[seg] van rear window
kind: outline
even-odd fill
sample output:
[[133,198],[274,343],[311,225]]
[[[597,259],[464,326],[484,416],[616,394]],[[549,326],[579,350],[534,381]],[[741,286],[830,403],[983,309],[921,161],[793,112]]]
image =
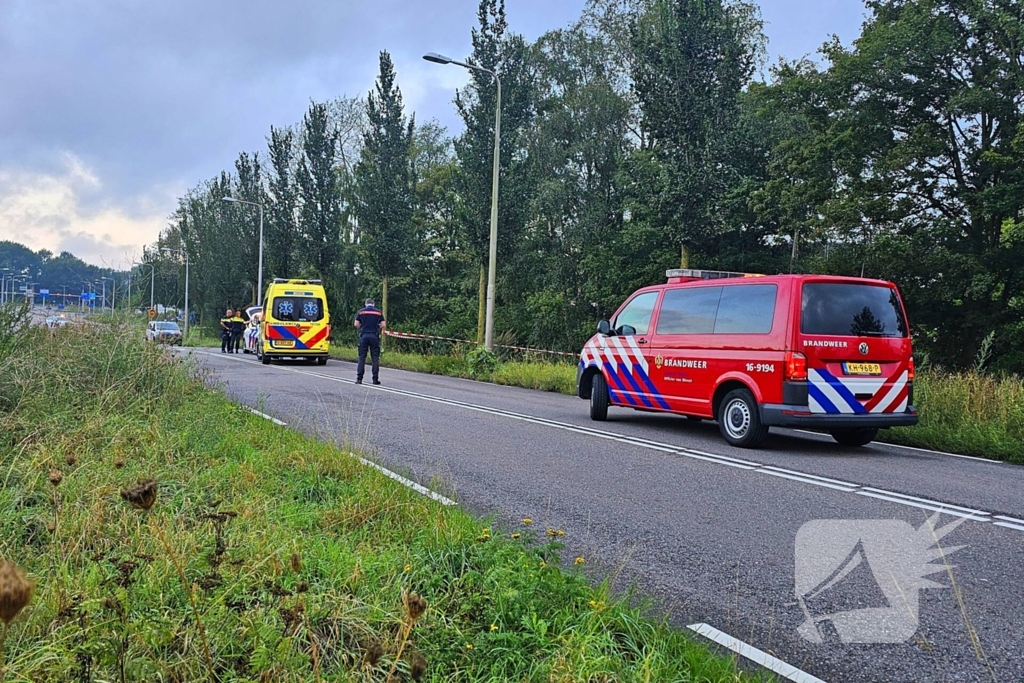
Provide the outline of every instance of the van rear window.
[[907,337],[907,326],[897,293],[894,289],[882,286],[841,283],[808,283],[803,286],[802,301],[801,330],[803,334],[836,336]]
[[323,304],[320,298],[297,296],[274,297],[270,316],[279,321],[316,322],[323,319]]

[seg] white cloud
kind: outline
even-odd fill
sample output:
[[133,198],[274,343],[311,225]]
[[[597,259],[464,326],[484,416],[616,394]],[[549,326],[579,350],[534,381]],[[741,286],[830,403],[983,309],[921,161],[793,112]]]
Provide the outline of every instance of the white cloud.
[[[103,196],[103,181],[82,159],[71,153],[64,153],[60,170],[53,172],[40,172],[0,167],[0,238],[21,243],[34,250],[47,249],[55,253],[67,250],[90,264],[124,267],[133,256],[140,254],[143,246],[153,242],[166,225],[167,207],[173,206],[178,190],[169,188],[156,191],[154,195],[131,198],[127,203],[122,196],[116,207]],[[125,210],[124,205],[129,202],[138,208],[134,211]]]

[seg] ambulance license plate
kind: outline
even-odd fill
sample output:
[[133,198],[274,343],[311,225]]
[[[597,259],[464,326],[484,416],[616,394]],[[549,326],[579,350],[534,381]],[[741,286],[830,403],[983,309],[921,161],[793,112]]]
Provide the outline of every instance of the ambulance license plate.
[[278,348],[294,348],[295,342],[291,340],[279,340],[274,342],[274,346]]
[[877,376],[881,375],[881,365],[877,363],[857,363],[851,362],[843,364],[844,372],[847,375],[873,376]]

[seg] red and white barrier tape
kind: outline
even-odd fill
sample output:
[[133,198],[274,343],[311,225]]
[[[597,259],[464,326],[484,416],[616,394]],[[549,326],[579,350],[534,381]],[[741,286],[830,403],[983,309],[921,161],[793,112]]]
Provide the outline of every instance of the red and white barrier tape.
[[[437,336],[385,330],[384,335],[400,339],[419,340],[436,340],[460,343],[475,344],[475,342],[469,340]],[[515,350],[536,353],[540,353],[575,358],[580,354],[574,353],[548,350],[529,347],[525,347],[509,345],[494,345],[498,348]]]

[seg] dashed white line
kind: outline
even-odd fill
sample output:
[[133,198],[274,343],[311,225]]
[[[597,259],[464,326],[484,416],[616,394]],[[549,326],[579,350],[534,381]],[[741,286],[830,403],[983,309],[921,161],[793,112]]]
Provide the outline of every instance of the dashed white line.
[[453,506],[458,503],[421,485],[381,466],[375,463],[350,452],[351,456],[356,458],[364,465],[374,469],[409,488],[446,506]]
[[799,669],[757,648],[727,634],[705,623],[696,623],[686,627],[716,643],[795,683],[825,683],[823,680]]
[[249,407],[248,411],[256,415],[264,418],[272,422],[277,425],[282,426],[286,426],[288,424],[276,418],[259,411],[253,408]]
[[[491,407],[389,387],[375,386],[366,388],[485,413],[631,445],[794,481],[872,498],[896,504],[958,516],[975,522],[986,523],[1024,532],[1024,520],[995,518],[988,512],[898,493],[796,471],[729,457],[642,438],[632,437],[597,429],[579,426]],[[353,380],[311,371],[278,366],[271,366],[276,370],[306,375],[340,383],[355,384]]]

